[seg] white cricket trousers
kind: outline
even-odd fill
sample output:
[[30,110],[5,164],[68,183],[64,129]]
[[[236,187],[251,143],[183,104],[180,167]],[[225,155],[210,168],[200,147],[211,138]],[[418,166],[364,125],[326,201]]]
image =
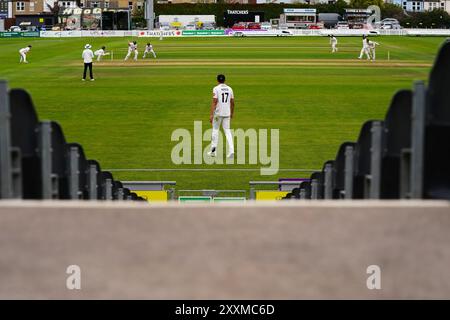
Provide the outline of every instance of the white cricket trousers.
[[364,53],[369,61],[370,59],[370,55],[369,50],[371,49],[363,47],[360,52],[359,60],[360,59],[363,57]]
[[20,62],[27,62],[26,59],[26,54],[24,53],[20,53]]
[[[128,59],[131,55],[131,54],[133,51],[133,50],[128,50],[128,52],[124,60],[128,60]],[[138,50],[134,50],[134,55],[134,60],[137,60],[138,56]]]
[[374,49],[370,49],[371,55],[373,60],[377,59],[376,58],[376,50]]
[[153,57],[156,58],[156,52],[155,54],[154,50],[150,50],[148,51],[144,51],[143,59],[144,58],[146,58],[146,56],[148,53],[152,53]]
[[337,44],[332,44],[332,53],[337,52],[338,51],[336,45]]
[[229,153],[234,153],[234,146],[233,139],[230,128],[230,117],[214,116],[212,126],[212,136],[211,149],[213,149],[217,148],[220,127],[221,123],[225,134]]

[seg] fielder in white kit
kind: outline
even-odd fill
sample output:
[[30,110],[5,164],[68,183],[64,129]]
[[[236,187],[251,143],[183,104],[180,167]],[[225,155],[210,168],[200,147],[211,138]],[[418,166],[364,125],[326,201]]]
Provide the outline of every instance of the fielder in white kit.
[[376,57],[376,46],[380,44],[374,41],[369,41],[369,48],[372,59],[372,61],[375,61]]
[[218,137],[221,123],[225,134],[228,146],[228,152],[227,157],[230,158],[234,156],[234,148],[233,137],[230,128],[230,120],[233,116],[234,112],[234,96],[232,88],[225,84],[225,76],[222,74],[218,74],[217,79],[218,85],[213,88],[213,98],[210,111],[210,123],[212,123],[211,151],[207,154],[212,157],[216,157],[216,150],[218,143]]
[[330,42],[332,50],[332,53],[334,53],[338,51],[337,46],[338,41],[336,37],[333,35],[331,35],[330,38]]
[[146,58],[147,54],[152,53],[153,57],[156,58],[156,54],[153,49],[153,45],[152,47],[151,43],[147,43],[147,45],[146,45],[144,53],[143,58]]
[[105,51],[106,47],[104,46],[102,46],[101,49],[96,50],[94,53],[95,56],[97,56],[97,61],[101,61],[102,57],[110,54]]
[[367,58],[367,60],[370,60],[370,55],[369,40],[366,35],[363,35],[363,41],[362,39],[363,45],[363,46],[360,52],[358,59],[362,59],[363,55],[365,54]]
[[126,61],[131,55],[134,51],[134,60],[137,61],[138,53],[137,46],[137,42],[135,41],[128,43],[128,52],[124,60]]
[[19,50],[20,58],[20,63],[28,63],[26,59],[26,57],[27,53],[31,50],[32,46],[30,45],[28,45],[28,46]]

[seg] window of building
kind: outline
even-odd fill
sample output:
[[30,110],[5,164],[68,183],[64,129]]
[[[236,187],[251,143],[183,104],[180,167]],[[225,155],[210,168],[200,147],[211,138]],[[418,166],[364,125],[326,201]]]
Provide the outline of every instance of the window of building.
[[131,2],[128,2],[128,7],[129,9],[133,9],[133,2],[129,1]]
[[99,6],[99,2],[98,1],[94,1],[91,3],[93,8],[98,8]]
[[35,10],[35,3],[33,2],[29,2],[29,10],[30,12],[34,12]]
[[143,8],[143,3],[141,2],[137,2],[137,9],[140,10]]
[[104,8],[109,8],[110,6],[110,2],[109,1],[105,1],[104,4]]
[[25,2],[16,2],[16,10],[19,11],[25,11]]

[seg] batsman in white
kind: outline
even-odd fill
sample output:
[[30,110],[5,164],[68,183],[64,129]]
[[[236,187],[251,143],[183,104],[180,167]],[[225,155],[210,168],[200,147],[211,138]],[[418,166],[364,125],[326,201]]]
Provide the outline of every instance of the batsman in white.
[[330,52],[334,53],[338,51],[337,45],[338,41],[336,37],[334,35],[330,35],[330,42],[332,51]]
[[128,43],[128,52],[124,60],[124,61],[128,60],[128,59],[134,51],[134,59],[136,62],[138,57],[137,42],[135,41]]
[[380,44],[374,41],[369,41],[369,47],[371,58],[372,56],[372,61],[375,61],[376,57],[376,46],[377,46]]
[[104,46],[102,46],[101,49],[96,50],[94,53],[95,56],[97,56],[97,61],[101,61],[103,56],[109,55],[110,54],[105,51],[106,47]]
[[230,128],[230,121],[234,114],[234,108],[235,104],[233,91],[232,88],[225,84],[225,76],[222,74],[218,74],[217,79],[218,85],[213,88],[213,97],[210,110],[210,123],[212,123],[211,151],[207,154],[212,157],[216,157],[216,150],[218,143],[218,137],[221,123],[225,134],[228,146],[228,152],[227,157],[232,158],[234,154],[234,148],[233,137]]
[[367,58],[367,60],[370,60],[370,55],[369,40],[367,36],[365,35],[363,35],[363,41],[362,39],[363,45],[363,46],[360,52],[358,59],[362,59],[363,55],[365,54]]
[[147,43],[147,45],[146,45],[144,53],[143,58],[146,58],[146,55],[150,53],[152,53],[153,57],[156,58],[156,54],[153,49],[153,47],[151,43]]
[[20,58],[20,63],[28,63],[26,59],[26,57],[27,53],[31,50],[32,46],[30,45],[28,45],[28,46],[19,50]]

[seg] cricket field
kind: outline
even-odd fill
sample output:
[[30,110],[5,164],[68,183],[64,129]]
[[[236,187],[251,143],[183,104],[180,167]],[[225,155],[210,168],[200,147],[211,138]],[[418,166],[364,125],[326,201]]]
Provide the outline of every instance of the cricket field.
[[[327,37],[243,38],[137,38],[140,53],[138,61],[123,61],[130,38],[0,39],[0,78],[8,80],[11,88],[24,88],[30,92],[41,120],[48,119],[61,123],[68,142],[78,142],[83,146],[87,157],[99,161],[103,169],[123,169],[112,173],[119,180],[176,180],[178,189],[248,189],[249,180],[276,180],[281,177],[288,178],[308,177],[311,170],[320,169],[324,161],[334,158],[341,142],[356,140],[360,128],[366,120],[383,118],[393,95],[397,90],[411,88],[413,80],[426,80],[438,49],[445,38],[435,37],[386,37],[373,38],[381,45],[377,49],[377,61],[371,62],[357,59],[362,44],[360,37],[341,37],[338,44],[339,52],[331,55]],[[193,133],[195,121],[202,121],[203,131],[209,128],[209,111],[215,78],[218,73],[224,73],[235,94],[236,108],[231,128],[254,129],[279,129],[279,172],[273,176],[261,176],[259,169],[266,166],[259,164],[174,164],[171,155],[177,142],[170,139],[176,129],[186,129]],[[104,45],[114,56],[105,56],[103,62],[94,62],[95,82],[81,82],[83,64],[81,53],[86,43],[91,43],[94,51]],[[30,43],[33,47],[28,57],[29,64],[19,64],[18,50]],[[151,40],[158,57],[142,60],[144,45]],[[207,147],[209,141],[203,141],[203,148]]]

